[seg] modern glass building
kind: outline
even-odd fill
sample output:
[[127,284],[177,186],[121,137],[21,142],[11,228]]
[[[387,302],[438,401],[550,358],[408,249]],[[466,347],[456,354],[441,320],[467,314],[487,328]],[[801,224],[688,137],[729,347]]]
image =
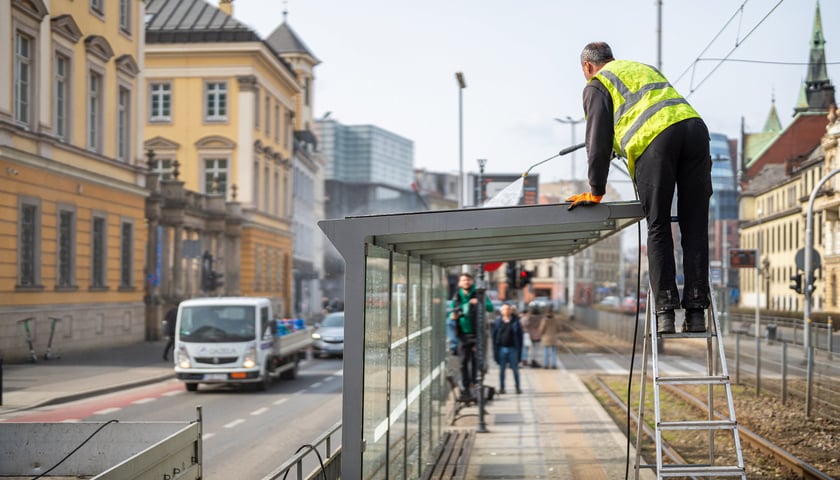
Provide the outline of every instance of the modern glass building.
[[[710,133],[710,154],[712,161],[711,179],[714,192],[710,200],[709,225],[710,261],[720,261],[721,269],[717,271],[713,270],[711,279],[713,288],[719,288],[727,292],[737,285],[737,274],[726,267],[728,249],[738,248],[738,194],[735,169],[730,146],[730,141],[725,135],[717,133]],[[720,299],[725,302],[731,295],[726,295]]]

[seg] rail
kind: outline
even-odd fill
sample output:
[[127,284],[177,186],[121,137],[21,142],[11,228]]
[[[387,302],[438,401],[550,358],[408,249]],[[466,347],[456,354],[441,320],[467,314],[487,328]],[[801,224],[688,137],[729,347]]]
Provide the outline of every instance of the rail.
[[[285,480],[293,470],[295,480],[336,480],[340,478],[341,450],[340,446],[333,450],[333,446],[336,442],[334,437],[339,435],[343,424],[339,421],[318,437],[313,443],[302,445],[294,455],[275,470],[261,480]],[[312,472],[304,476],[304,468],[308,469]],[[318,461],[310,456],[314,453]],[[319,450],[323,446],[323,456]]]

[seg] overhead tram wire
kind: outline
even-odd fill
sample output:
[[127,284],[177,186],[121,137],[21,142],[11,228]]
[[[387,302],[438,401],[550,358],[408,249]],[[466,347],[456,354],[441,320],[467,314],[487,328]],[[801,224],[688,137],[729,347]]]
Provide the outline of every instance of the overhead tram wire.
[[[743,38],[736,39],[735,45],[712,69],[695,87],[694,84],[694,73],[697,64],[700,58],[699,56],[693,61],[686,71],[691,70],[692,74],[691,83],[687,97],[691,96],[711,75],[715,73],[718,68],[734,53],[736,49],[742,45],[755,31],[785,0],[779,0],[747,33]],[[748,0],[745,0],[738,10],[743,14],[743,8]],[[678,81],[684,76],[685,72],[676,80]],[[722,31],[715,35],[715,40],[722,32]],[[728,26],[732,19],[730,19],[724,27]],[[702,55],[709,46],[700,54]],[[740,23],[739,25],[739,33],[740,31]],[[714,42],[714,38],[710,44]]]

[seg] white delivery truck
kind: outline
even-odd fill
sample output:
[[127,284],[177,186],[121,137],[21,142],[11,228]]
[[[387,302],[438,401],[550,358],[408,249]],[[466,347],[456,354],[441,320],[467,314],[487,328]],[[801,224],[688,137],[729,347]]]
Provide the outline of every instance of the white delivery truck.
[[248,297],[217,297],[192,299],[181,302],[178,309],[175,337],[175,353],[174,357],[176,378],[184,382],[188,391],[195,391],[200,383],[213,384],[251,384],[262,390],[266,389],[274,377],[292,379],[296,377],[299,363],[312,343],[312,327],[289,331],[283,326],[278,327],[278,322],[274,317],[270,300],[266,298]]

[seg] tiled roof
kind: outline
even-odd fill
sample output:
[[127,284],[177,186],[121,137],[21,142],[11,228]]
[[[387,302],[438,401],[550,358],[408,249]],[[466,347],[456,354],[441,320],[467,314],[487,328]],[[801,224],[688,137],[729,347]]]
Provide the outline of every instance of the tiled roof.
[[146,25],[146,43],[152,43],[232,42],[241,42],[262,41],[259,35],[247,26],[203,0],[149,0],[146,5],[146,12],[150,17]]
[[317,61],[317,59],[314,55],[285,21],[275,29],[268,37],[265,41],[281,54],[292,53],[300,53],[308,55]]

